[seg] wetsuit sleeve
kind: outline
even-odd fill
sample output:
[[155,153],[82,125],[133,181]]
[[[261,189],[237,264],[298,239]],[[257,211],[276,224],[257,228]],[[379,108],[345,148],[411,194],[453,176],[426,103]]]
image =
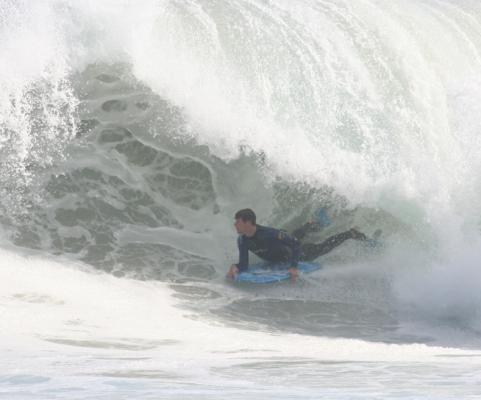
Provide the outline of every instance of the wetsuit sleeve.
[[286,232],[279,230],[278,233],[278,240],[282,242],[284,244],[291,248],[292,251],[291,256],[290,263],[291,267],[297,267],[301,253],[301,249],[299,240],[287,234]]
[[239,236],[237,241],[239,250],[239,262],[237,265],[238,270],[239,268],[239,272],[247,271],[249,262],[248,257],[248,249],[246,241],[245,240],[244,241],[242,236]]

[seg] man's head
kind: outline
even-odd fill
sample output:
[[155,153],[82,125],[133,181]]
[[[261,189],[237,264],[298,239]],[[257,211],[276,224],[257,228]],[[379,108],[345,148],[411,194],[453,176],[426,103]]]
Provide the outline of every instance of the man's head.
[[238,234],[245,234],[249,235],[255,232],[256,222],[256,216],[253,210],[249,209],[243,209],[236,212],[235,217],[235,221],[234,225],[236,229]]

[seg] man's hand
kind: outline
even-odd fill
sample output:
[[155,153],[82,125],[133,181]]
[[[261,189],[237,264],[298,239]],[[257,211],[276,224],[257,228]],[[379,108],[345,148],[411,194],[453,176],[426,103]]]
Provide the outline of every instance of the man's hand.
[[239,270],[238,268],[234,263],[230,268],[227,274],[226,275],[227,278],[234,280],[236,280],[237,276],[239,272]]
[[297,267],[292,267],[288,269],[289,274],[290,272],[291,278],[291,282],[294,283],[295,283],[297,279],[299,274],[298,269]]

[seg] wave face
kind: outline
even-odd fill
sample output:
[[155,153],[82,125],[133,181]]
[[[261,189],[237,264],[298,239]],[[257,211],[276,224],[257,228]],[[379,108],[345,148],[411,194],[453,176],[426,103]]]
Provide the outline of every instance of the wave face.
[[[0,15],[0,94],[1,218],[3,242],[77,259],[121,277],[168,281],[179,297],[200,312],[244,326],[262,326],[301,333],[401,342],[424,341],[479,346],[481,280],[477,265],[480,254],[480,132],[481,6],[475,1],[345,1],[199,1],[75,2],[52,0],[33,5],[26,1],[3,0]],[[310,239],[319,240],[356,224],[368,234],[382,228],[385,247],[376,253],[349,242],[322,259],[326,271],[304,281],[303,291],[289,287],[236,290],[223,284],[223,273],[236,256],[232,216],[237,209],[249,206],[256,209],[261,223],[291,229],[304,222],[319,207],[325,208],[335,223]]]

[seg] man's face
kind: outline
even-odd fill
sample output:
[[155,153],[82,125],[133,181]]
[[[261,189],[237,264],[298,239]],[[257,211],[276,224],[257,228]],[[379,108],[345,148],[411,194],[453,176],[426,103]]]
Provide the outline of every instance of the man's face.
[[234,225],[238,234],[243,234],[247,233],[252,226],[252,223],[249,221],[244,221],[240,218],[238,218],[237,220],[236,218]]

